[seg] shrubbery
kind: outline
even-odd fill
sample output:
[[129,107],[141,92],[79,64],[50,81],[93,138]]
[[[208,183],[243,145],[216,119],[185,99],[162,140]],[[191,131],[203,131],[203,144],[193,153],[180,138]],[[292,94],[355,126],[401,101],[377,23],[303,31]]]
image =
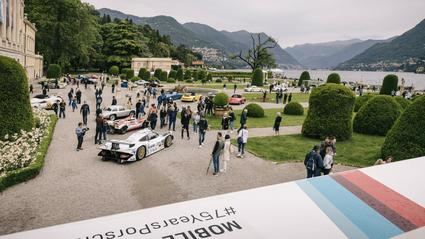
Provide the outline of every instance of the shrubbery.
[[327,79],[327,83],[330,83],[341,84],[341,79],[339,74],[335,73],[331,73],[328,77]]
[[227,94],[223,93],[218,93],[214,98],[214,106],[217,107],[221,108],[227,106],[228,104],[229,98]]
[[183,69],[179,68],[177,71],[176,75],[176,79],[180,81],[184,79],[184,74]]
[[425,156],[425,96],[421,96],[410,104],[404,111],[388,133],[382,148],[382,157],[393,156],[395,160],[402,160]]
[[16,60],[6,57],[0,55],[0,131],[0,138],[8,134],[20,133],[21,129],[27,131],[31,130],[33,123],[33,116],[30,101],[29,90],[28,86],[29,86],[25,70],[23,68]]
[[206,80],[210,82],[212,82],[213,79],[212,74],[209,73],[207,76]]
[[50,64],[48,67],[47,71],[46,76],[48,79],[56,79],[60,77],[62,73],[61,67],[57,64]]
[[296,102],[289,102],[284,108],[284,114],[289,115],[303,115],[304,113],[304,109],[302,105],[300,103]]
[[217,78],[215,82],[218,83],[222,83],[224,81],[220,78],[218,78],[218,80]]
[[160,81],[166,82],[168,78],[168,75],[166,71],[162,71],[160,75]]
[[407,108],[411,103],[412,102],[408,100],[401,96],[398,96],[394,97],[394,98],[399,105],[400,105],[403,110]]
[[366,105],[367,102],[375,96],[377,95],[369,94],[367,94],[362,96],[356,97],[354,108],[354,112],[358,112],[362,106]]
[[191,79],[189,79],[184,82],[188,83],[193,83],[193,80]]
[[127,79],[127,75],[125,74],[120,74],[119,76],[121,80],[123,80]]
[[146,80],[146,81],[150,79],[150,72],[144,68],[141,68],[139,71],[138,75],[141,79]]
[[129,69],[124,73],[126,74],[126,78],[128,79],[132,79],[135,75],[134,74],[134,70],[130,69]]
[[387,96],[379,95],[371,99],[366,105],[362,107],[356,115],[354,119],[353,126],[354,132],[372,135],[378,135],[385,136],[394,124],[397,119],[400,115],[401,111],[401,107],[391,96]]
[[184,73],[184,79],[186,80],[190,80],[192,77],[192,72],[190,70],[186,70]]
[[303,71],[298,81],[298,86],[302,86],[303,82],[311,79],[308,71],[304,71],[304,73]]
[[154,74],[153,76],[159,79],[161,78],[161,76],[162,70],[158,68],[159,69],[155,69]]
[[344,86],[330,83],[315,88],[311,94],[309,102],[309,110],[303,125],[302,132],[306,137],[323,138],[327,136],[334,136],[339,140],[346,140],[352,138],[352,116],[355,97],[351,90]]
[[168,77],[171,78],[176,79],[177,73],[177,71],[173,70],[172,69],[169,73]]
[[131,82],[135,82],[141,79],[139,78],[141,77],[135,76],[133,76],[130,80]]
[[257,69],[254,70],[252,78],[252,85],[257,86],[263,86],[264,82],[264,75],[262,70],[257,68]]
[[247,109],[247,116],[250,117],[256,118],[260,118],[264,117],[265,113],[263,108],[260,105],[253,103],[249,104],[243,109]]
[[168,78],[167,83],[176,83],[176,80],[173,78]]
[[119,74],[119,67],[117,66],[111,66],[109,70],[109,74],[116,76]]
[[398,78],[396,75],[392,74],[385,76],[380,92],[380,94],[389,95],[391,95],[392,91],[397,91],[398,85]]

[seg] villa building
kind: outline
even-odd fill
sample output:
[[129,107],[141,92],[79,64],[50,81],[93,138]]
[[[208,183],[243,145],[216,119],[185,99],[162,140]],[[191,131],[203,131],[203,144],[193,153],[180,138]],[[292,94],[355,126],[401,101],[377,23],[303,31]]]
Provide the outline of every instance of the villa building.
[[35,25],[28,21],[24,13],[24,0],[0,0],[0,55],[12,58],[19,62],[25,69],[30,81],[42,76],[43,74],[43,57],[35,53],[35,38],[36,30]]
[[156,69],[162,69],[160,70],[165,71],[169,72],[172,68],[171,65],[177,65],[181,64],[177,61],[171,59],[173,58],[133,58],[132,60],[131,69],[133,69],[136,74],[138,73],[140,69],[144,68],[150,71],[154,71]]

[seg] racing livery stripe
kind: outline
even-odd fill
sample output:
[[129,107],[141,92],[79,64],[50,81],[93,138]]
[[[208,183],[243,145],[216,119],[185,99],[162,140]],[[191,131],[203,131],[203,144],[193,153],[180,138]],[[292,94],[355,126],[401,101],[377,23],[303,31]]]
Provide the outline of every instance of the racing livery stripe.
[[386,186],[362,172],[361,171],[355,170],[356,171],[345,172],[332,177],[374,209],[405,231],[409,231],[421,227],[425,226],[425,208],[416,203]]
[[[353,224],[369,238],[390,238],[403,233],[403,231],[368,205],[358,198],[352,193],[346,189],[340,184],[328,176],[324,176],[305,180],[314,188],[330,203]],[[322,208],[323,205],[317,204],[323,212],[329,211],[329,208],[324,207]],[[356,238],[356,236],[350,236],[350,238]],[[345,229],[340,227],[341,231]],[[337,226],[337,222],[333,221]],[[305,190],[305,187],[301,189]]]

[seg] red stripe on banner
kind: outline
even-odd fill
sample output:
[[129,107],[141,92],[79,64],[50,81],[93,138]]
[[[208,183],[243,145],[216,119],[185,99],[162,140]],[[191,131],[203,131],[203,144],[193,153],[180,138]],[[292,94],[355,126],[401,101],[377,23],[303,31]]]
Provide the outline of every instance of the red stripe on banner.
[[413,230],[418,227],[412,223],[387,206],[364,191],[339,174],[335,174],[331,177],[365,203],[375,210],[380,214],[399,228],[405,232]]
[[386,206],[419,228],[425,226],[425,208],[421,206],[409,199],[360,171],[356,170],[355,171],[351,171],[339,174],[340,175],[372,197]]

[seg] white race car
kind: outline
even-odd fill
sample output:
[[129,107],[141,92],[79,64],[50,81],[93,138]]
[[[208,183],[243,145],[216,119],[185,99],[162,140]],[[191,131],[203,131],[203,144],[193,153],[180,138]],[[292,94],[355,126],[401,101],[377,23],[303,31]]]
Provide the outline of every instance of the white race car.
[[263,92],[264,90],[265,89],[255,86],[251,86],[246,88],[243,90],[246,92]]
[[53,108],[53,104],[57,104],[58,107],[59,105],[59,103],[64,100],[59,96],[38,95],[37,95],[32,98],[31,101],[31,106],[34,108],[44,109],[49,110]]
[[102,149],[101,150],[98,155],[102,157],[102,160],[114,160],[120,163],[131,162],[140,160],[163,149],[171,146],[173,142],[174,136],[169,132],[161,135],[156,132],[149,129],[144,129],[134,133],[129,137],[125,140],[114,140],[108,141],[98,149]]

